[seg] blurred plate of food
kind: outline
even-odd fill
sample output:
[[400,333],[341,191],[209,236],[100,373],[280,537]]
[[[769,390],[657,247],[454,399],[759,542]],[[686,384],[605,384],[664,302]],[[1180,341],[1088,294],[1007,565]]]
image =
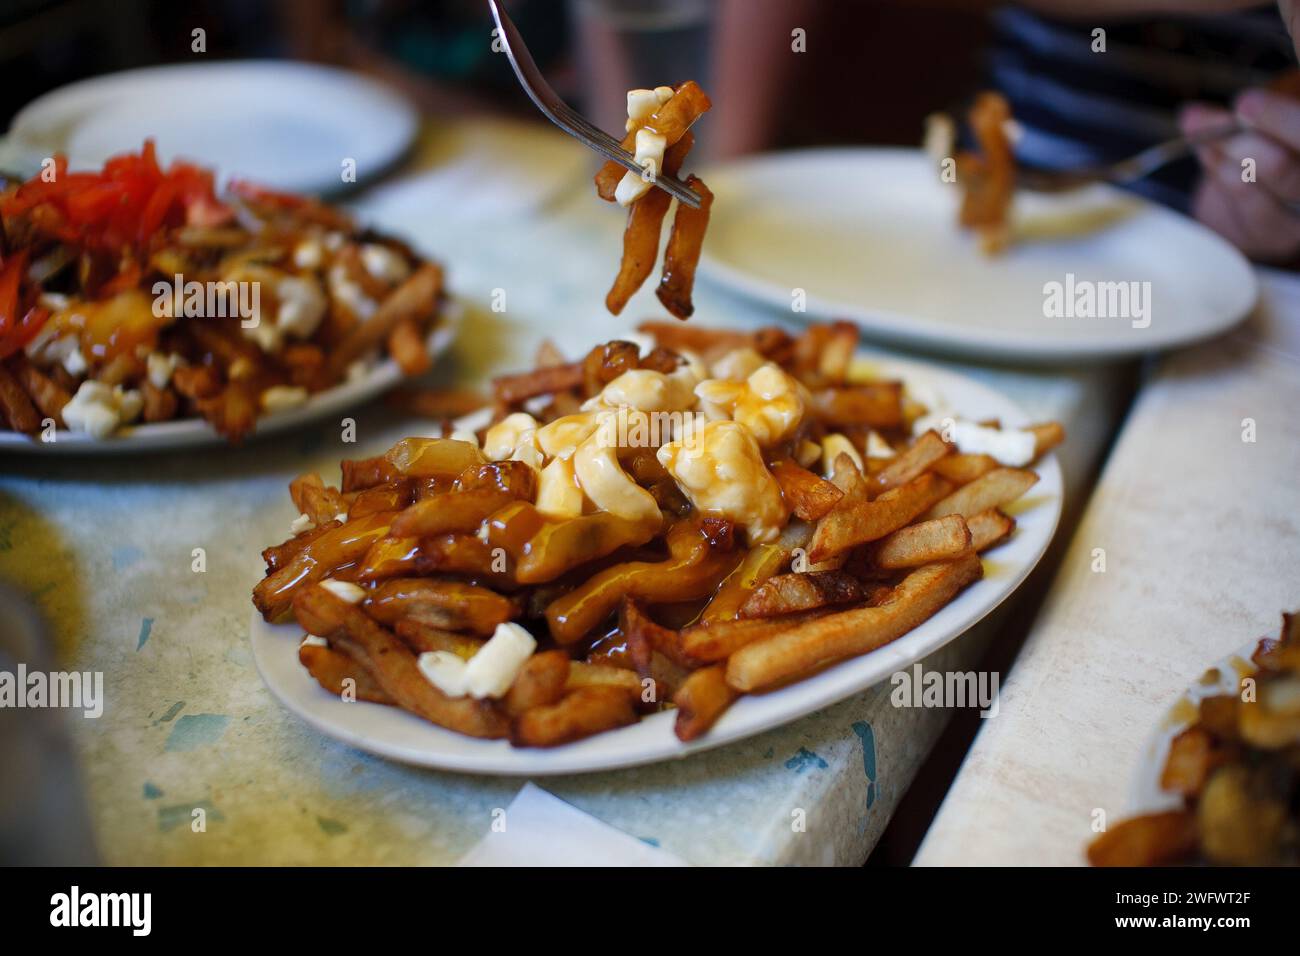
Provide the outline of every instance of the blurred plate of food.
[[[287,541],[267,547],[250,627],[254,659],[267,686],[287,709],[318,731],[360,749],[404,762],[475,774],[551,774],[593,771],[671,759],[751,736],[863,692],[958,637],[1014,592],[1040,559],[1054,534],[1062,503],[1062,474],[1051,448],[1065,436],[1056,423],[1034,426],[1016,405],[981,384],[926,364],[894,360],[851,361],[858,333],[850,326],[818,326],[794,340],[779,331],[721,332],[673,322],[643,325],[652,342],[600,345],[584,360],[567,363],[551,349],[535,371],[497,378],[493,406],[450,423],[452,439],[407,438],[377,457],[342,462],[341,481],[308,473],[289,486],[297,518],[286,508]],[[697,453],[680,438],[646,457],[631,447],[626,464],[643,485],[615,482],[594,417],[612,411],[606,400],[642,391],[658,408],[686,378],[719,404],[747,388],[770,392],[784,373],[797,381],[779,400],[706,423]],[[627,517],[594,501],[622,509],[644,496],[650,514]],[[802,387],[810,390],[801,416],[790,405]],[[854,429],[849,420],[878,422],[882,432]],[[776,513],[757,499],[770,482]],[[952,423],[952,443],[934,430]]]
[[1223,865],[1295,865],[1300,824],[1294,802],[1295,750],[1300,741],[1300,614],[1283,614],[1279,637],[1253,640],[1208,669],[1167,711],[1145,745],[1131,785],[1130,816],[1114,823],[1088,849],[1093,865],[1135,866],[1204,863]]
[[163,163],[181,157],[202,159],[222,180],[238,176],[282,190],[320,194],[336,192],[351,183],[375,177],[399,160],[414,140],[419,125],[416,110],[401,94],[369,77],[331,67],[294,61],[257,60],[182,64],[138,69],[91,78],[46,93],[23,108],[12,121],[5,146],[8,170],[29,176],[43,159],[63,152],[75,168],[96,168],[113,155],[138,148],[143,139],[154,138]]
[[59,155],[47,170],[0,193],[0,216],[8,242],[0,273],[0,449],[38,453],[120,452],[230,441],[327,415],[427,370],[452,339],[457,308],[444,289],[442,268],[397,238],[360,226],[346,213],[319,201],[237,180],[218,190],[210,170],[182,160],[163,165],[149,140],[138,151],[117,155],[95,171],[74,169]]
[[1247,316],[1258,295],[1251,266],[1235,248],[1195,221],[1107,185],[1051,195],[1020,191],[1014,195],[1005,247],[995,254],[984,252],[980,238],[957,225],[963,194],[958,182],[943,182],[938,163],[922,150],[895,148],[832,148],[766,155],[722,165],[705,172],[716,198],[700,271],[710,281],[789,314],[851,319],[872,339],[978,358],[1054,362],[1133,355],[1191,343],[1225,331]]

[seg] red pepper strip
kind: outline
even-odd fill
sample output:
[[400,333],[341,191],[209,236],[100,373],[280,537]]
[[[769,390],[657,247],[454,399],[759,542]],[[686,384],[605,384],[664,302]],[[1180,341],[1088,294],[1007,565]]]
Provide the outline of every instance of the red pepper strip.
[[28,250],[22,250],[6,259],[0,267],[0,336],[7,336],[16,323],[19,304],[19,292],[21,279],[25,271],[28,258]]

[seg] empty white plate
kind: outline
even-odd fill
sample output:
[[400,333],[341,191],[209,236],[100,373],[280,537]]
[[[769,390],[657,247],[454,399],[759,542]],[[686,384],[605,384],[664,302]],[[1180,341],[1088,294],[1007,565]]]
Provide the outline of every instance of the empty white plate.
[[402,156],[416,135],[418,118],[414,107],[396,91],[362,75],[328,67],[293,61],[266,60],[194,63],[133,70],[80,81],[45,94],[22,109],[12,122],[6,149],[29,166],[58,150],[67,153],[72,169],[98,168],[110,155],[138,151],[146,138],[154,138],[162,161],[185,157],[216,170],[220,179],[245,178],[273,188],[308,193],[328,193],[345,187],[344,162],[354,162],[357,181],[375,176]]
[[[269,689],[286,708],[321,733],[365,751],[408,763],[470,773],[540,775],[597,771],[676,758],[757,734],[862,692],[947,644],[987,615],[1022,583],[1046,550],[1059,520],[1063,491],[1061,471],[1053,455],[1035,466],[1041,480],[1011,510],[1018,522],[1013,538],[987,555],[985,575],[928,620],[895,642],[772,692],[741,697],[705,736],[688,744],[678,740],[673,731],[674,716],[670,711],[657,713],[633,725],[551,749],[514,748],[505,740],[480,740],[443,729],[398,708],[363,702],[347,702],[321,688],[300,664],[297,651],[303,631],[295,623],[271,625],[252,609],[250,630],[254,660]],[[1005,397],[969,379],[925,364],[890,360],[871,364],[878,372],[939,394],[966,418],[997,418],[1010,428],[1029,423],[1024,413]],[[286,500],[285,523],[293,516]]]
[[[1015,199],[1015,243],[998,258],[982,256],[972,236],[957,227],[958,186],[941,182],[936,165],[920,150],[851,148],[771,154],[717,167],[702,174],[716,196],[700,272],[708,279],[790,314],[805,295],[807,317],[834,317],[854,320],[874,339],[975,357],[1055,362],[1143,353],[1201,340],[1226,330],[1245,317],[1257,298],[1257,283],[1251,267],[1235,248],[1192,220],[1105,185],[1054,197],[1021,191]],[[1076,304],[1089,283],[1106,309],[1094,308],[1094,316],[1053,317],[1046,314],[1049,282],[1073,291]],[[1128,308],[1112,296],[1102,282],[1132,283]]]

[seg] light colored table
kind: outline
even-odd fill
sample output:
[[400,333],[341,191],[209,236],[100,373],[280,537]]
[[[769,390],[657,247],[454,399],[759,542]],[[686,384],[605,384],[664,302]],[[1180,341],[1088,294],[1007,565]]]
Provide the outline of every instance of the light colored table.
[[[0,482],[0,573],[34,595],[53,622],[61,667],[105,671],[108,702],[102,719],[72,719],[72,734],[88,780],[90,816],[105,861],[138,864],[439,864],[453,862],[489,829],[493,808],[504,807],[524,781],[463,776],[409,768],[367,756],[315,733],[280,708],[262,685],[248,650],[249,590],[260,574],[259,549],[284,537],[293,513],[285,488],[295,473],[314,469],[334,481],[338,459],[376,453],[422,426],[374,405],[357,413],[359,443],[341,445],[337,422],[244,447],[135,460],[3,461]],[[885,686],[762,736],[685,760],[617,772],[541,780],[541,785],[606,822],[700,864],[862,863],[950,715],[945,710],[892,708]],[[647,288],[617,321],[603,310],[603,295],[615,269],[622,216],[589,194],[585,169],[530,216],[493,215],[490,201],[476,222],[389,195],[385,218],[449,265],[451,286],[477,307],[453,355],[435,374],[473,381],[492,370],[526,367],[543,335],[574,355],[658,311]],[[1101,367],[1074,371],[1026,372],[952,365],[1006,393],[1037,419],[1062,419],[1071,436],[1062,457],[1070,504],[1080,504],[1126,398],[1125,372]],[[696,322],[749,325],[775,318],[707,287],[699,289]],[[937,654],[926,667],[968,670],[999,625],[995,618]],[[483,312],[495,289],[506,291],[507,312]],[[207,832],[190,831],[194,807],[207,810]],[[207,572],[191,571],[191,551],[206,549]],[[792,810],[806,810],[807,832],[792,831]]]
[[[1281,611],[1300,607],[1300,329],[1300,279],[1265,272],[1263,306],[1242,329],[1221,340],[1165,358],[1140,395],[1004,691],[1001,714],[983,726],[917,856],[918,865],[1081,864],[1095,809],[1103,809],[1112,822],[1129,809],[1130,788],[1142,746],[1172,702],[1209,667],[1257,637],[1277,634]],[[1105,573],[1093,571],[1094,549],[1105,550]],[[1244,419],[1254,419],[1256,441],[1243,441]]]

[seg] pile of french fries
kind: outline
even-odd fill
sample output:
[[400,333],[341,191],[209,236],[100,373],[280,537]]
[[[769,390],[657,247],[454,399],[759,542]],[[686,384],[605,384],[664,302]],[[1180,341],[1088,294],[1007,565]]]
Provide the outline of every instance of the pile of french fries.
[[[699,209],[679,205],[672,224],[656,295],[669,313],[683,320],[693,315],[692,290],[714,196],[699,177],[690,175],[684,184],[702,197]],[[608,310],[617,316],[649,276],[658,258],[662,224],[673,197],[654,187],[630,205],[619,272],[605,300]],[[675,86],[672,98],[640,125],[630,123],[622,148],[633,152],[638,128],[648,128],[664,137],[666,146],[662,172],[676,177],[695,140],[689,127],[712,106],[707,94],[692,80]],[[608,160],[594,176],[599,198],[614,203],[616,190],[625,173],[623,166]]]
[[1161,789],[1183,798],[1182,808],[1129,818],[1098,836],[1088,848],[1088,860],[1095,866],[1145,866],[1194,864],[1268,866],[1300,864],[1300,612],[1283,615],[1279,637],[1261,640],[1252,656],[1256,671],[1239,675],[1240,693],[1215,695],[1200,699],[1196,720],[1172,739],[1160,780]]
[[[250,433],[260,415],[305,398],[364,372],[386,353],[410,376],[431,366],[427,343],[444,303],[442,270],[396,239],[361,229],[340,211],[310,199],[238,183],[223,197],[212,193],[210,173],[180,162],[163,171],[148,142],[143,152],[110,159],[103,173],[68,172],[61,156],[57,175],[14,185],[0,193],[0,225],[3,229],[0,335],[0,426],[34,435],[47,420],[66,428],[63,413],[84,382],[128,390],[140,409],[127,420],[151,423],[199,416],[232,442]],[[157,286],[257,288],[261,333],[295,311],[299,333],[267,338],[248,326],[254,318],[221,307],[221,314],[194,314],[175,302],[159,315]],[[184,192],[176,183],[178,171],[186,173]],[[313,319],[304,327],[300,319],[308,309]],[[133,175],[112,174],[130,166]],[[162,374],[149,360],[162,360]]]
[[[814,326],[795,338],[776,327],[744,333],[654,321],[639,328],[656,342],[653,350],[618,340],[595,348],[582,360],[566,363],[552,345],[543,345],[535,371],[497,378],[483,418],[498,422],[526,406],[544,424],[570,415],[629,370],[652,369],[666,374],[688,362],[711,368],[740,349],[796,378],[808,408],[795,433],[764,451],[763,463],[778,486],[787,520],[771,540],[750,542],[745,524],[695,508],[650,448],[620,449],[620,465],[659,505],[653,517],[635,520],[587,507],[580,516],[560,519],[538,513],[536,467],[522,460],[485,460],[479,441],[408,437],[378,457],[343,462],[339,488],[310,473],[293,481],[290,496],[310,527],[263,553],[268,573],[254,590],[254,603],[268,622],[293,617],[310,636],[299,658],[324,689],[338,694],[350,676],[357,699],[399,706],[440,726],[478,737],[507,737],[518,746],[560,745],[672,707],[680,740],[698,739],[739,696],[772,690],[893,641],[928,619],[983,573],[979,555],[1010,538],[1017,522],[1005,510],[1038,481],[1032,469],[1004,467],[988,455],[960,453],[932,429],[913,438],[913,423],[927,411],[897,381],[857,380],[850,373],[858,332],[850,323]],[[518,622],[537,638],[537,648],[501,699],[447,696],[422,675],[417,656],[443,650],[469,661],[504,622]],[[417,405],[459,415],[471,404],[464,393],[430,394]],[[1036,457],[1045,454],[1065,437],[1059,423],[1033,426]],[[827,479],[811,469],[822,445],[840,448]],[[337,593],[336,581],[361,587],[353,604]],[[887,441],[892,454],[867,455],[871,442]]]

